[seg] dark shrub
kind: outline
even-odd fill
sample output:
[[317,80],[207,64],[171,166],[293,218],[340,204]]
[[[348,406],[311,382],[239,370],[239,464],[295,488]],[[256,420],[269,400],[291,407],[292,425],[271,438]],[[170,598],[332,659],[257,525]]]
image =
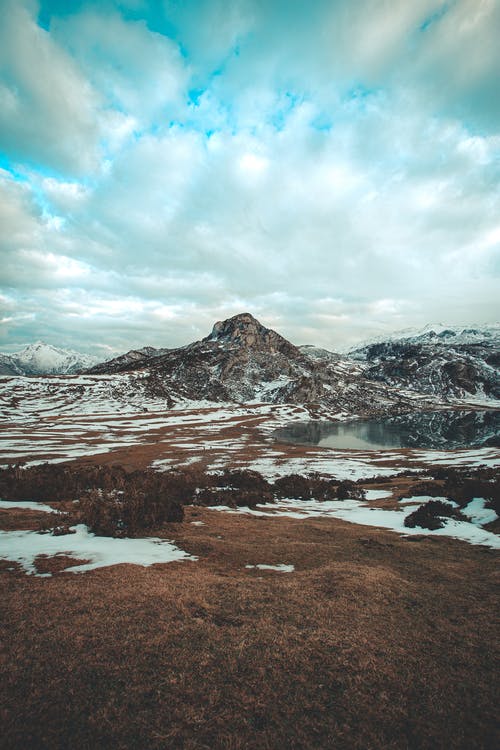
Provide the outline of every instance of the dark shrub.
[[411,513],[405,518],[404,523],[405,527],[412,528],[419,527],[434,530],[444,527],[444,523],[443,518],[454,518],[458,520],[465,520],[463,517],[450,503],[437,500],[432,500],[420,506],[416,511]]
[[322,478],[319,474],[315,473],[308,476],[307,478],[309,485],[311,496],[313,498],[320,501],[325,501],[332,500],[337,498],[337,490],[338,482],[334,480]]
[[231,488],[218,487],[216,488],[203,488],[197,495],[194,502],[195,505],[212,506],[222,505],[234,508],[243,506],[254,507],[258,504],[270,503],[274,502],[274,497],[270,491],[261,492],[257,490],[242,490]]
[[167,522],[178,522],[183,520],[184,513],[182,505],[176,499],[171,499],[166,495],[161,495],[136,489],[132,489],[123,493],[112,492],[104,493],[100,490],[92,489],[80,499],[80,520],[88,526],[90,530],[99,535],[120,537],[137,535],[145,530],[157,528]]
[[445,495],[443,486],[437,482],[431,481],[422,481],[411,486],[408,490],[407,497],[426,495],[433,497],[442,497],[444,493]]
[[364,499],[366,495],[364,489],[358,485],[354,482],[349,480],[345,480],[340,482],[337,488],[337,499],[341,500],[350,499]]
[[310,480],[302,475],[292,474],[277,479],[274,483],[274,487],[273,487],[275,496],[279,498],[286,498],[308,500],[312,497],[312,489]]
[[27,500],[54,501],[74,499],[87,489],[100,488],[104,490],[123,489],[127,480],[127,473],[121,466],[71,465],[44,464],[26,468],[14,466],[0,471],[0,496],[10,498],[14,500]]
[[225,470],[221,475],[205,475],[204,479],[199,480],[197,488],[194,493],[193,504],[198,505],[210,506],[217,505],[225,505],[231,507],[247,506],[253,507],[257,504],[270,502],[274,500],[270,484],[257,471],[239,470]]
[[243,490],[254,491],[269,492],[271,488],[270,483],[258,472],[250,470],[237,469],[235,470],[226,470],[218,477],[217,485],[221,487],[229,487]]
[[495,512],[500,518],[500,495],[498,491],[498,487],[495,495],[486,500],[485,506],[495,511]]
[[192,502],[201,479],[197,473],[185,471],[156,472],[150,469],[128,473],[120,466],[70,465],[64,466],[45,464],[25,469],[17,466],[0,471],[0,495],[15,500],[36,500],[51,501],[80,499],[78,520],[85,523],[96,533],[122,536],[135,534],[145,529],[156,528],[166,522],[183,521],[183,505]]
[[237,507],[247,506],[253,508],[259,504],[273,503],[274,499],[273,494],[269,491],[262,492],[257,490],[243,490],[235,492],[234,499]]

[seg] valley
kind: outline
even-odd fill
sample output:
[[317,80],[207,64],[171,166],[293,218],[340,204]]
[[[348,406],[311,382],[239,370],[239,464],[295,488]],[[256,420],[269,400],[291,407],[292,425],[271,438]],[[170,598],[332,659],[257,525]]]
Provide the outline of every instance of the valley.
[[[321,748],[491,748],[495,742],[496,660],[495,613],[499,540],[498,481],[500,450],[495,444],[449,448],[438,429],[432,446],[349,449],[283,439],[283,430],[306,423],[318,438],[329,422],[420,415],[424,430],[438,423],[440,414],[485,414],[499,406],[481,385],[473,392],[434,388],[432,393],[417,390],[414,384],[370,380],[367,365],[316,349],[308,354],[244,315],[216,325],[208,339],[177,350],[146,353],[71,375],[3,376],[0,380],[0,480],[7,489],[0,501],[0,575],[5,606],[1,624],[6,651],[2,669],[3,748],[131,748],[242,749]],[[178,518],[127,531],[120,518],[112,537],[88,526],[87,501],[125,510],[128,502],[174,503]],[[165,497],[148,496],[146,485],[160,476],[166,481]],[[410,524],[410,516],[430,508],[430,519]],[[72,476],[92,488],[72,493]]]

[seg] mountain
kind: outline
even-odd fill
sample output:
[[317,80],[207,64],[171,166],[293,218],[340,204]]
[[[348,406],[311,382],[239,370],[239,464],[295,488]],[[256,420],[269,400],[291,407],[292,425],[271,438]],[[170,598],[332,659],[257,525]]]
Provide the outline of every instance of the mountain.
[[490,326],[484,329],[476,328],[451,328],[431,329],[398,338],[391,338],[366,345],[348,353],[351,358],[366,365],[365,377],[398,388],[406,388],[420,393],[448,398],[463,398],[472,397],[490,399],[500,399],[500,327]]
[[139,349],[133,349],[111,360],[99,363],[91,367],[90,371],[94,374],[107,374],[123,372],[141,368],[153,358],[164,354],[170,350],[165,348],[157,349],[153,347],[146,346]]
[[[171,349],[147,347],[132,350],[109,361],[99,363],[93,358],[38,342],[13,355],[0,354],[0,375],[72,374],[78,371],[102,375],[129,374],[128,388],[136,389],[145,398],[161,398],[167,406],[186,401],[284,403],[305,405],[313,416],[400,414],[410,411],[436,408],[458,400],[480,403],[500,399],[500,327],[454,329],[445,327],[405,333],[402,337],[373,342],[357,349],[344,356],[313,346],[296,346],[271,329],[265,327],[249,313],[243,313],[226,320],[217,322],[208,336],[185,346]],[[120,390],[123,381],[117,379],[115,387]]]
[[[177,349],[134,352],[90,369],[87,374],[108,374],[120,372],[137,372],[141,377],[141,383],[151,395],[163,397],[170,403],[182,400],[244,402],[292,403],[306,405],[312,413],[327,413],[331,415],[340,413],[361,414],[379,413],[389,408],[396,413],[415,409],[415,396],[365,377],[366,364],[314,347],[297,347],[276,332],[265,327],[249,313],[243,313],[215,324],[210,334],[201,340]],[[435,399],[429,399],[429,405],[435,405]],[[422,396],[417,399],[420,407]]]
[[431,342],[465,344],[489,341],[498,346],[500,342],[500,323],[485,325],[447,325],[440,323],[426,324],[423,328],[408,328],[388,334],[384,336],[372,337],[368,340],[346,350],[348,356],[353,355],[374,344],[393,342],[421,343],[425,341]]
[[30,375],[53,374],[71,374],[93,366],[98,362],[98,358],[70,350],[61,349],[39,341],[14,354],[0,354],[0,375]]

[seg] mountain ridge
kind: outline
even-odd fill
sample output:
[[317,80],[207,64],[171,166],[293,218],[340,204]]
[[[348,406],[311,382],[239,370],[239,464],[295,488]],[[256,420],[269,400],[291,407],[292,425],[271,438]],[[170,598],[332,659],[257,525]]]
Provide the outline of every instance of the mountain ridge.
[[[90,369],[89,374],[142,371],[156,396],[162,394],[171,402],[182,400],[206,400],[210,401],[291,403],[308,405],[312,411],[345,412],[353,414],[377,413],[389,408],[395,412],[418,408],[414,401],[420,399],[432,407],[438,399],[459,398],[465,395],[497,398],[500,391],[495,384],[494,367],[484,376],[488,367],[483,361],[472,366],[470,353],[464,371],[463,352],[453,373],[453,355],[443,361],[447,378],[437,379],[434,389],[427,388],[425,379],[414,377],[420,366],[414,350],[410,374],[404,372],[404,362],[407,352],[402,343],[402,371],[398,380],[393,369],[377,371],[369,356],[343,357],[327,350],[309,346],[297,347],[278,333],[264,326],[249,313],[242,313],[226,320],[217,322],[209,335],[186,346],[127,359],[119,358]],[[429,359],[429,351],[425,349],[424,353]]]
[[43,363],[50,366],[49,374],[81,372],[90,375],[130,374],[140,393],[165,400],[167,406],[186,401],[209,402],[296,404],[305,405],[312,414],[344,414],[355,415],[404,412],[410,410],[440,407],[465,399],[470,403],[500,405],[500,339],[495,333],[500,327],[491,327],[486,331],[470,328],[453,331],[444,327],[437,331],[430,329],[405,338],[372,343],[353,351],[347,356],[309,345],[297,346],[263,324],[248,312],[215,323],[210,333],[200,340],[175,348],[144,347],[131,350],[110,360],[85,367],[83,356],[38,342],[17,355],[0,355],[0,373],[13,375],[38,374]]
[[98,357],[67,349],[59,348],[41,341],[37,341],[21,350],[12,354],[0,353],[0,375],[17,375],[72,374],[91,367],[99,361]]

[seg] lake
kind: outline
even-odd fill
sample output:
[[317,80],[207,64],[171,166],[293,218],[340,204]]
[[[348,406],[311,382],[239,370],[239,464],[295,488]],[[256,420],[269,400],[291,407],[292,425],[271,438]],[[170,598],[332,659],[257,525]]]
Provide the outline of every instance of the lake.
[[500,410],[448,410],[446,411],[422,412],[388,417],[353,420],[345,422],[300,422],[292,423],[276,430],[272,435],[279,441],[340,449],[375,450],[399,448],[448,449],[487,447],[500,447]]

